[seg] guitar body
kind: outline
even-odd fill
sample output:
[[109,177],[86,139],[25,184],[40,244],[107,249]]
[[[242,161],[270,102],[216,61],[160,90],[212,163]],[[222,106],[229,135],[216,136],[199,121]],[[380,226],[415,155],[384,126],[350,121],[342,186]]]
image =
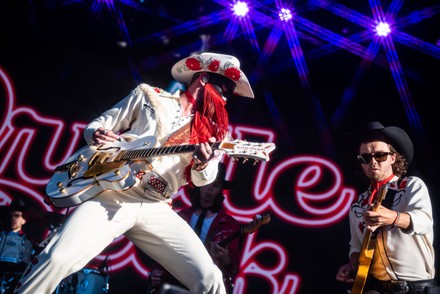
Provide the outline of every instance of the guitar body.
[[376,242],[376,238],[371,238],[372,232],[367,230],[364,240],[362,248],[360,254],[358,264],[357,272],[352,289],[351,294],[361,294],[365,285],[368,275],[369,270],[374,253]]
[[129,189],[137,183],[136,178],[137,171],[129,164],[125,161],[118,160],[117,157],[122,151],[129,150],[134,150],[148,146],[154,146],[156,142],[155,137],[147,137],[131,142],[118,142],[114,143],[110,146],[86,146],[79,150],[66,160],[65,164],[57,168],[46,186],[46,192],[53,204],[58,207],[68,207],[77,205],[105,191],[109,190],[120,191]]

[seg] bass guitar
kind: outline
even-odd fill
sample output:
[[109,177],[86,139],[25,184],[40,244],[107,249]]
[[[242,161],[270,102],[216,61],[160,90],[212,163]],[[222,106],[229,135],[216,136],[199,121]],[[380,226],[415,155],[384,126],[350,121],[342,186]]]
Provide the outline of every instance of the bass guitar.
[[[194,152],[196,145],[183,145],[155,147],[157,140],[153,135],[130,142],[119,142],[96,146],[85,146],[68,158],[65,163],[56,168],[46,187],[46,193],[51,203],[58,207],[68,207],[77,205],[107,190],[120,191],[130,189],[139,182],[136,176],[140,170],[136,170],[137,164],[153,157],[167,155]],[[256,161],[269,161],[269,155],[275,148],[275,143],[258,143],[239,140],[227,142],[216,142],[210,147],[214,150],[223,150],[227,156],[235,158],[251,159]]]
[[[368,274],[371,263],[374,253],[376,245],[376,236],[373,231],[372,231],[365,227],[366,230],[363,241],[358,262],[358,265],[354,282],[352,289],[350,293],[353,294],[362,294]],[[387,191],[387,184],[381,186],[371,209],[373,211],[377,211],[382,202],[386,195]]]
[[[256,215],[251,222],[241,226],[239,231],[238,231],[233,234],[222,240],[218,243],[221,247],[225,247],[231,242],[242,235],[252,233],[259,229],[261,225],[269,223],[271,219],[270,212],[266,212],[265,214],[261,215]],[[234,277],[231,276],[223,272],[224,276],[224,283],[228,290],[228,293],[233,293],[234,283]]]
[[[267,212],[262,215],[256,215],[251,222],[248,223],[241,226],[240,229],[231,235],[224,239],[219,242],[218,245],[225,247],[234,240],[242,235],[247,234],[253,233],[258,229],[264,224],[268,224],[270,222],[271,218],[270,212]],[[151,294],[156,293],[163,284],[159,286],[153,286],[151,280],[151,275],[148,275],[147,286],[147,292],[145,293]],[[233,277],[228,276],[224,276],[225,286],[229,289],[227,293],[233,293],[233,288],[234,286],[233,281]],[[174,284],[179,282],[172,277]],[[184,287],[180,284],[174,286],[178,287]],[[185,288],[182,288],[182,293],[188,293],[183,290]],[[166,283],[170,286],[171,284]],[[171,277],[168,278],[171,279]]]

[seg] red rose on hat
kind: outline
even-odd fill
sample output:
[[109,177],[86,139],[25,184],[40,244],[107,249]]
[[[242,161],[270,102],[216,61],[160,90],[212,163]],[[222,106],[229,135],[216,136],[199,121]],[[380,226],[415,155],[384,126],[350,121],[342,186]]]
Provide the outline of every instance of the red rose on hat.
[[219,60],[215,60],[213,61],[209,64],[208,69],[213,72],[217,72],[220,66],[220,62]]
[[194,70],[199,70],[203,69],[201,67],[200,61],[195,58],[188,58],[185,62],[185,63],[189,69]]
[[238,81],[240,78],[240,72],[237,68],[229,67],[231,68],[227,68],[224,73],[225,76],[235,81]]

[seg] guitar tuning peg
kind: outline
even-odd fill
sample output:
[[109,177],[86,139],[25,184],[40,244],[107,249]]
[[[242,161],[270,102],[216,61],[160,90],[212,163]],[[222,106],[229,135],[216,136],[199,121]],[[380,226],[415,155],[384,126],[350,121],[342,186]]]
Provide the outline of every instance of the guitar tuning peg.
[[243,161],[243,163],[246,163],[248,160],[248,158],[244,158]]
[[258,164],[260,162],[258,160],[254,160],[254,165],[253,163],[254,166]]

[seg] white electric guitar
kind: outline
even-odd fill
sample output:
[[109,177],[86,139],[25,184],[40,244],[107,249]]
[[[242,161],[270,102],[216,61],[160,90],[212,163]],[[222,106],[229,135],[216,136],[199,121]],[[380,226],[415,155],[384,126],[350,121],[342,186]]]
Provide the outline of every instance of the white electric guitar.
[[[182,145],[159,147],[155,147],[156,139],[153,135],[130,142],[119,142],[97,146],[86,146],[79,150],[67,159],[65,163],[56,168],[46,187],[46,192],[51,203],[58,207],[68,207],[77,205],[107,190],[121,191],[129,189],[136,185],[137,179],[136,163],[143,162],[147,159],[158,156],[194,152],[196,145]],[[275,148],[275,143],[258,143],[239,140],[228,142],[216,142],[210,147],[214,150],[222,150],[230,157],[236,158],[253,159],[257,161],[269,161],[269,155]]]

